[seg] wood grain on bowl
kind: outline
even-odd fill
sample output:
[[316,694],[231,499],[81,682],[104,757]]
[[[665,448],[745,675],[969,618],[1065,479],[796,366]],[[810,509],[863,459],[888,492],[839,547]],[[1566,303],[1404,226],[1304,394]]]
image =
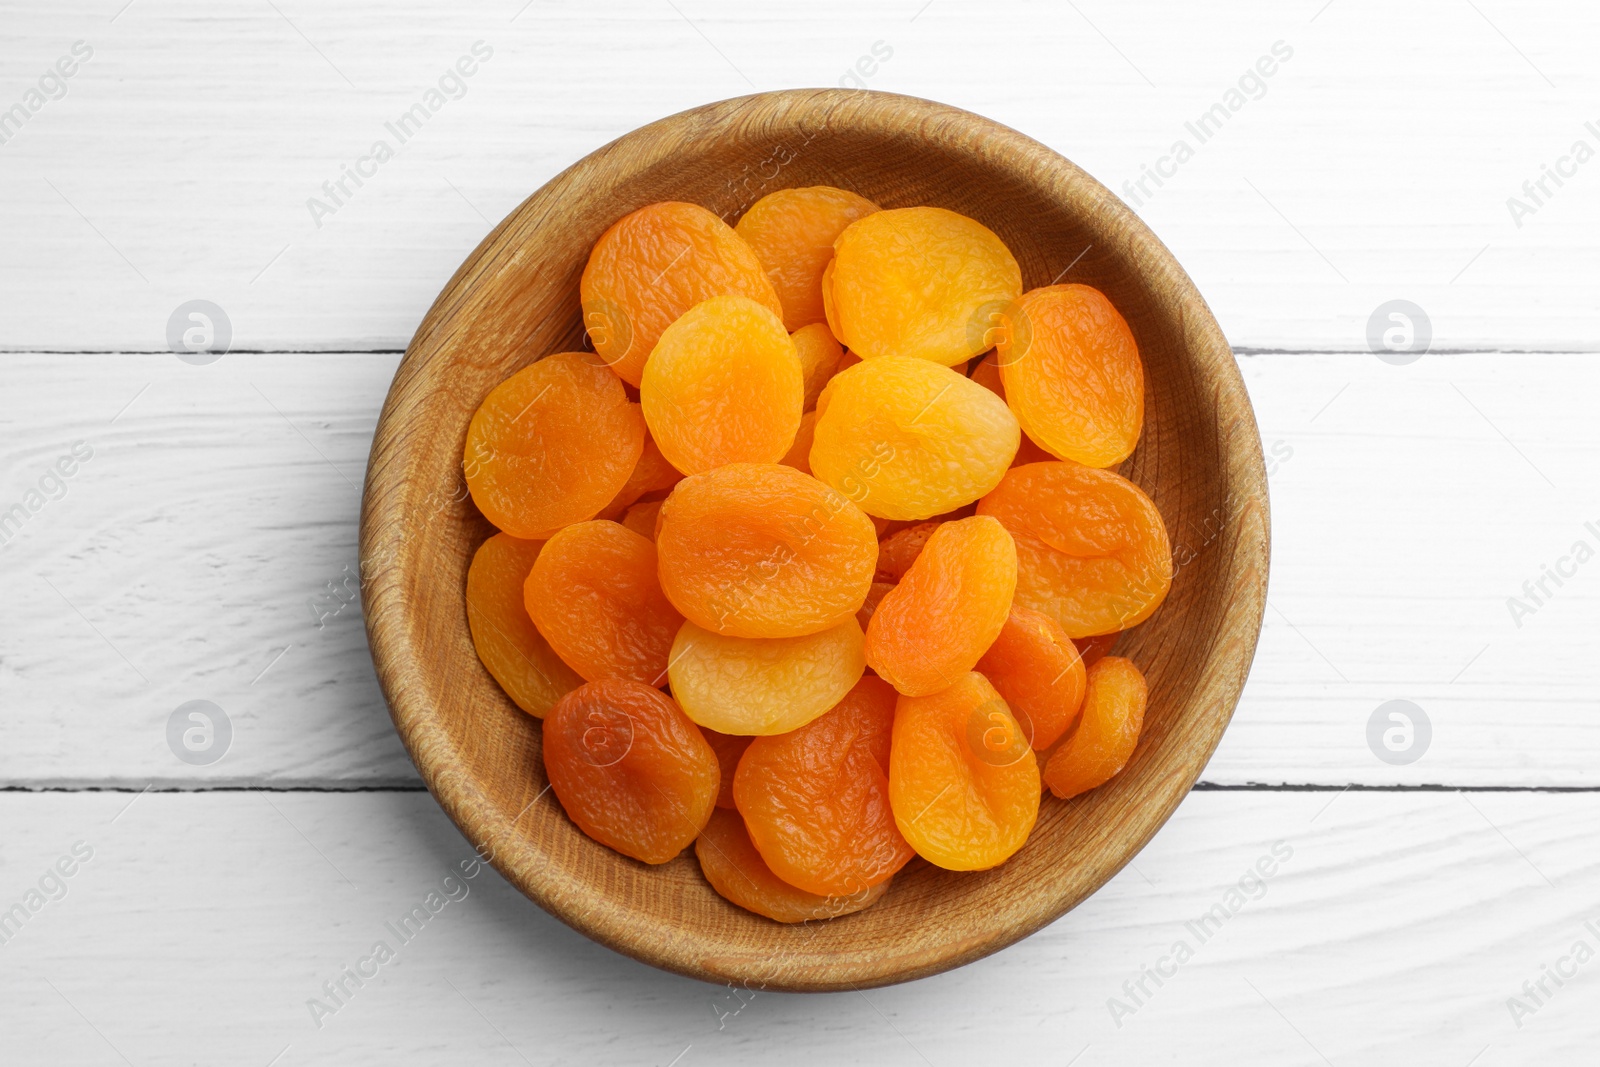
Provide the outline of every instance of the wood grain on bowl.
[[[369,460],[360,530],[366,619],[373,658],[398,731],[435,797],[473,844],[531,899],[587,935],[645,962],[706,980],[785,990],[861,989],[930,975],[997,951],[1057,918],[1104,884],[1146,843],[1182,800],[1220,740],[1248,671],[1264,609],[1268,558],[1268,513],[1264,465],[1254,418],[1231,352],[1201,296],[1164,246],[1129,209],[1069,161],[1012,129],[944,105],[868,91],[794,90],[724,101],[661,120],[594,152],[543,186],[496,228],[451,279],[416,333],[389,389]],[[655,868],[623,857],[581,834],[545,788],[538,721],[517,709],[478,662],[462,601],[467,566],[477,545],[493,532],[461,490],[463,442],[469,420],[488,390],[535,358],[583,346],[577,284],[592,244],[618,216],[669,198],[703,204],[732,223],[751,202],[776,188],[817,184],[850,189],[888,208],[931,203],[973,216],[1004,238],[1021,266],[1026,289],[1067,280],[1099,287],[1128,320],[1145,365],[1146,413],[1143,439],[1121,470],[1154,499],[1180,552],[1171,594],[1157,615],[1119,640],[1117,651],[1137,661],[1151,686],[1144,734],[1127,769],[1105,786],[1066,803],[1046,797],[1032,839],[1012,860],[994,871],[958,875],[914,861],[870,910],[827,921],[786,927],[732,906],[710,889],[689,852]]]

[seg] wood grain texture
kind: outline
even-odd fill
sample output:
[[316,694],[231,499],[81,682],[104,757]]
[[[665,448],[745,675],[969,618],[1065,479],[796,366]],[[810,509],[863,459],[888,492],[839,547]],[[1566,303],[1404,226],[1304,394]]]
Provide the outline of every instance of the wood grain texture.
[[[1344,1065],[1583,1063],[1600,1033],[1592,959],[1517,1024],[1506,1004],[1583,939],[1596,948],[1600,805],[1595,794],[1194,793],[1135,860],[1088,901],[1029,939],[965,968],[891,989],[804,996],[698,982],[645,967],[593,943],[542,912],[490,869],[465,879],[475,853],[425,794],[1,794],[0,821],[6,828],[0,903],[9,909],[77,841],[95,853],[67,882],[67,896],[45,906],[0,948],[0,1061],[90,1067],[121,1063],[172,1065],[239,1063],[292,1067],[465,1061],[485,1064],[720,1065],[951,1067],[995,1061],[1089,1065],[1129,1063]],[[368,957],[381,939],[397,956],[336,1003],[322,988]],[[388,929],[433,893],[456,895],[405,945]],[[1189,926],[1223,903],[1235,912],[1202,943]],[[1172,976],[1174,944],[1183,939],[1194,953]],[[1272,876],[1237,887],[1265,856]],[[1159,966],[1170,974],[1159,987],[1142,972]],[[1122,987],[1144,978],[1138,1004]],[[1112,1018],[1112,997],[1136,1010]],[[314,1020],[313,998],[336,1010]]]
[[[367,627],[377,671],[398,729],[429,787],[471,840],[497,842],[496,866],[537,902],[585,933],[647,962],[695,976],[798,990],[857,989],[924,976],[976,959],[1027,935],[1081,901],[1118,870],[1181,801],[1216,746],[1245,680],[1264,608],[1268,552],[1266,487],[1258,433],[1234,359],[1198,293],[1155,236],[1090,178],[1042,145],[977,116],[911,98],[834,90],[765,94],[685,112],[640,129],[579,162],[529,198],[465,263],[426,317],[398,370],[375,434],[363,506],[361,543]],[[701,203],[736,217],[745,201],[728,202],[730,173],[781,153],[784,185],[829,184],[851,189],[888,208],[930,203],[968,214],[994,229],[1018,259],[1027,289],[1063,274],[1105,291],[1134,331],[1147,375],[1142,444],[1123,468],[1179,527],[1211,513],[1226,517],[1210,551],[1182,570],[1159,614],[1122,642],[1150,681],[1152,707],[1130,766],[1109,785],[1070,802],[1046,802],[1028,846],[999,869],[963,878],[925,866],[903,871],[874,908],[814,928],[785,928],[730,906],[705,887],[690,859],[650,869],[595,844],[552,808],[533,804],[545,787],[537,724],[513,706],[476,661],[465,622],[462,591],[467,563],[489,528],[468,501],[453,500],[467,423],[487,391],[533,359],[580,345],[577,280],[595,240],[618,216],[668,198]]]
[[[0,489],[9,508],[76,439],[90,443],[96,454],[0,553],[12,618],[31,621],[0,631],[0,705],[13,709],[0,750],[0,785],[113,785],[187,788],[219,784],[349,787],[420,782],[386,715],[354,604],[318,624],[312,605],[335,606],[327,584],[357,570],[355,484],[397,359],[384,354],[228,355],[210,367],[188,367],[172,355],[0,356]],[[1202,782],[1578,787],[1600,785],[1600,737],[1593,728],[1600,677],[1591,635],[1600,630],[1600,571],[1586,565],[1518,628],[1505,603],[1600,521],[1600,487],[1586,474],[1600,463],[1600,433],[1587,399],[1600,392],[1600,368],[1582,355],[1506,353],[1434,357],[1400,368],[1366,355],[1258,354],[1239,359],[1269,459],[1275,539],[1269,606],[1250,680]],[[180,765],[161,739],[166,716],[187,699],[213,699],[239,727],[228,757],[208,768]],[[1435,738],[1424,758],[1406,767],[1381,764],[1365,746],[1365,722],[1380,702],[1414,700],[1434,719]],[[1214,521],[1171,531],[1179,558],[1208,551]],[[86,617],[75,616],[39,577],[46,576]]]
[[[1236,347],[1364,350],[1366,319],[1382,301],[1405,296],[1428,310],[1440,346],[1595,350],[1600,313],[1589,279],[1600,247],[1600,173],[1585,163],[1518,226],[1506,203],[1591,133],[1600,76],[1590,59],[1600,14],[1591,4],[1384,4],[1374,0],[1246,0],[1226,5],[1034,0],[823,0],[795,7],[720,0],[606,0],[602,2],[287,0],[219,11],[202,0],[68,2],[9,7],[0,44],[0,105],[13,105],[76,39],[92,43],[96,56],[0,150],[0,193],[12,210],[0,260],[7,349],[163,349],[166,318],[182,300],[207,297],[229,310],[243,349],[401,349],[452,269],[498,219],[571,161],[661,114],[754,91],[854,81],[958,105],[1030,134],[1084,167],[1141,213],[1195,279]],[[385,130],[479,39],[494,56],[403,146]],[[306,204],[382,137],[398,152],[318,226]],[[1203,143],[1186,128],[1221,101],[1279,40],[1294,51]],[[1126,192],[1183,139],[1195,154],[1148,196]]]

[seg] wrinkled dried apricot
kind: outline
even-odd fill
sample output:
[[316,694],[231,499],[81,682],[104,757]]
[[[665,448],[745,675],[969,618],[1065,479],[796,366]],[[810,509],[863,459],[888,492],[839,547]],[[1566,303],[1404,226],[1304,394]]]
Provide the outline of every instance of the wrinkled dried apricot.
[[544,543],[521,540],[499,532],[480,545],[469,567],[466,586],[466,609],[472,639],[480,661],[510,698],[525,711],[539,718],[564,694],[582,684],[583,679],[562,661],[539,633],[528,614],[522,592],[524,583]]
[[912,525],[897,531],[880,541],[876,580],[898,583],[920,553],[940,523],[931,521]]
[[1146,682],[1139,670],[1126,658],[1106,656],[1089,668],[1080,724],[1051,756],[1044,770],[1044,782],[1058,798],[1066,799],[1103,784],[1125,767],[1137,744],[1144,717],[1148,695]]
[[940,524],[894,589],[882,598],[867,627],[864,651],[867,664],[901,693],[921,696],[940,691],[971,670],[998,635],[1006,621],[1017,580],[1017,557],[1011,537],[999,522],[985,515]]
[[800,426],[796,433],[794,442],[789,451],[779,462],[809,475],[809,456],[814,437],[816,415],[815,411],[807,411],[802,416]]
[[1144,403],[1143,369],[1134,338],[1126,322],[1102,293],[1087,285],[1069,284],[1036,289],[1022,295],[1014,308],[1007,310],[997,346],[998,365],[1008,401],[1028,435],[1056,457],[1103,469],[1119,463],[1133,451],[1142,430]]
[[658,582],[656,547],[650,540],[610,520],[594,520],[566,527],[545,543],[527,578],[524,589],[526,609],[540,633],[567,664],[589,681],[617,677],[657,686],[664,681],[669,651],[683,618],[662,593]]
[[647,432],[640,457],[625,483],[610,503],[594,517],[616,520],[621,518],[632,505],[647,494],[669,490],[684,476],[668,462]]
[[686,474],[700,473],[728,463],[772,463],[784,456],[791,446],[801,418],[804,392],[803,374],[795,347],[776,316],[759,304],[742,296],[710,298],[686,312],[663,332],[644,369],[640,392],[645,421],[668,463]]
[[1000,398],[956,372],[928,361],[902,356],[885,356],[868,360],[832,378],[820,400],[810,459],[813,474],[849,497],[867,513],[891,519],[923,520],[976,500],[997,485],[1017,450],[1020,432],[1016,418]]
[[1000,238],[978,221],[940,207],[913,207],[872,213],[849,225],[836,240],[834,258],[824,276],[825,308],[833,335],[867,361],[890,355],[916,357],[947,366],[962,363],[990,347],[988,311],[1012,304],[1022,292],[1020,267]]
[[1085,668],[1076,647],[1052,618],[1015,604],[995,641],[978,661],[977,668],[999,692],[1036,751],[1047,749],[1063,736],[1077,719],[1085,691]]
[[783,307],[783,321],[790,331],[824,321],[821,278],[834,253],[834,242],[849,224],[880,209],[873,202],[845,190],[826,186],[780,189],[757,200],[734,227],[737,233],[745,239],[765,269]]
[[495,526],[521,539],[543,539],[568,524],[592,518],[620,491],[642,455],[645,427],[639,408],[628,401],[620,382],[585,353],[556,353],[516,373],[489,392],[470,422],[462,461],[466,480],[475,505]]
[[785,882],[771,871],[750,839],[743,820],[736,811],[716,810],[695,843],[695,852],[704,875],[717,893],[739,907],[782,923],[797,923],[840,916],[864,909],[877,901],[887,890],[890,882],[886,881],[843,897],[826,897],[806,892]]
[[661,202],[638,209],[613,224],[596,242],[581,278],[580,291],[585,329],[600,358],[624,381],[639,387],[645,363],[665,329],[691,308],[709,298],[725,295],[745,296],[780,316],[783,309],[754,251],[726,223],[705,208],[681,202]]
[[543,762],[550,785],[568,816],[590,837],[628,856],[653,865],[669,861],[698,836],[713,812],[719,783],[717,759],[695,725],[664,694],[641,683],[615,678],[589,682],[565,695],[546,715],[543,725]]
[[791,336],[801,363],[804,383],[803,408],[808,411],[814,408],[822,390],[837,371],[843,352],[842,348],[823,323],[818,322],[795,331]]
[[954,870],[984,870],[1002,863],[1024,844],[1036,820],[1040,794],[1038,766],[1033,752],[1002,698],[980,673],[968,673],[939,693],[918,697],[901,696],[897,702],[890,765],[890,798],[898,828],[917,853],[938,867]]
[[732,464],[682,480],[663,505],[657,539],[661,587],[684,617],[713,632],[742,637],[790,637],[819,632],[854,616],[870,587],[877,553],[876,533],[869,519],[841,494],[809,476],[781,464]]
[[835,627],[805,636],[778,638],[745,638],[716,634],[686,620],[672,646],[669,671],[672,692],[685,712],[698,724],[728,734],[773,735],[797,729],[831,708],[856,684],[865,669],[860,628],[853,616]]
[[1171,551],[1165,527],[1156,506],[1135,484],[1112,472],[1063,461],[1029,464],[1011,469],[996,489],[979,502],[977,514],[995,516],[1016,539],[1019,569],[1016,602],[1053,617],[1073,639],[1125,629],[1146,619],[1165,598],[1172,579]]
[[888,880],[914,855],[896,827],[888,796],[888,769],[896,694],[882,679],[866,676],[835,706],[802,727],[782,735],[755,738],[740,761],[734,782],[735,802],[753,842],[772,871],[787,882],[809,892],[826,896],[848,895]]
[[718,807],[731,808],[735,806],[732,790],[733,780],[739,761],[753,739],[749,736],[729,735],[702,727],[702,734],[716,754],[721,774],[720,785],[716,803]]

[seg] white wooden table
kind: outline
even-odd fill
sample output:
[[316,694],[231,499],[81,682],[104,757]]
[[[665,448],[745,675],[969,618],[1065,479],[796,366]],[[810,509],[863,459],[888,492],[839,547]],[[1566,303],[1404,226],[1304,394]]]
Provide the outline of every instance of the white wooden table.
[[[0,1061],[9,1064],[905,1064],[1030,1063],[1496,1064],[1592,1061],[1600,1029],[1600,656],[1600,421],[1600,160],[1600,10],[1589,4],[1516,5],[1507,0],[1250,0],[1229,5],[849,0],[762,6],[714,0],[640,0],[636,3],[97,0],[0,7],[0,109],[0,190],[0,574]],[[444,882],[472,852],[420,785],[381,704],[354,599],[358,495],[374,421],[399,353],[435,292],[496,219],[572,160],[650,119],[719,97],[840,81],[938,99],[1003,120],[1062,151],[1133,202],[1196,278],[1238,352],[1269,454],[1275,542],[1269,613],[1245,698],[1201,785],[1135,863],[1086,904],[1026,942],[955,973],[862,995],[800,996],[725,990],[651,970],[584,940],[485,870]],[[167,345],[169,317],[196,298],[225,310],[232,351],[206,366],[180,360]],[[1425,309],[1432,350],[1408,364],[1373,355],[1367,320],[1394,298]],[[195,699],[220,707],[232,731],[216,763],[183,762],[169,743],[169,719]],[[1432,727],[1407,764],[1379,759],[1368,721],[1389,700],[1412,701]],[[443,89],[429,121],[381,164],[371,146],[431,88]],[[438,890],[447,903],[404,945],[386,925]],[[1198,937],[1195,921],[1220,903],[1228,921]],[[440,79],[479,43],[471,76]],[[363,965],[381,940],[394,958]]]

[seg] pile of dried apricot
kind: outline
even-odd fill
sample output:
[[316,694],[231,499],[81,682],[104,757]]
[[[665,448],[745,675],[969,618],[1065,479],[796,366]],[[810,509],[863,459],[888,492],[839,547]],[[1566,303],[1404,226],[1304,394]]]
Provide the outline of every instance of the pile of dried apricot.
[[471,422],[462,459],[469,492],[499,532],[480,547],[467,574],[466,612],[480,660],[515,704],[543,721],[543,762],[551,788],[572,821],[593,839],[646,864],[667,863],[692,844],[708,883],[734,904],[783,923],[843,915],[872,905],[913,856],[954,872],[991,869],[1023,848],[1039,816],[1042,787],[1064,800],[1109,781],[1134,755],[1148,699],[1144,677],[1128,659],[1106,654],[1117,633],[1148,618],[1169,591],[1173,560],[1161,514],[1141,488],[1110,470],[1133,452],[1144,422],[1144,373],[1132,331],[1104,294],[1084,284],[1023,289],[1022,270],[1001,238],[978,221],[936,206],[886,209],[841,188],[783,189],[756,202],[735,227],[693,203],[657,203],[629,213],[599,237],[581,280],[582,317],[594,351],[548,354],[491,390]]

